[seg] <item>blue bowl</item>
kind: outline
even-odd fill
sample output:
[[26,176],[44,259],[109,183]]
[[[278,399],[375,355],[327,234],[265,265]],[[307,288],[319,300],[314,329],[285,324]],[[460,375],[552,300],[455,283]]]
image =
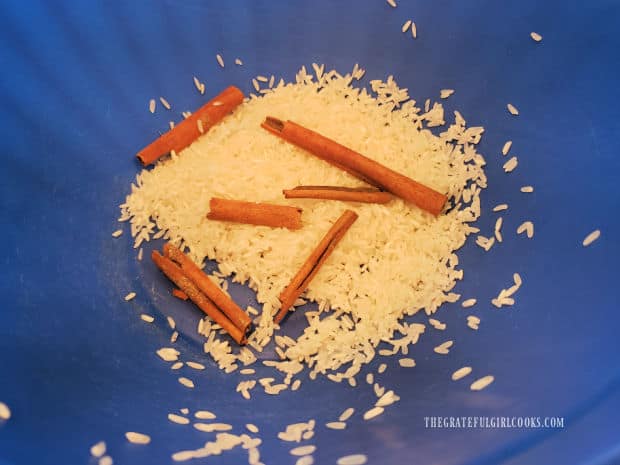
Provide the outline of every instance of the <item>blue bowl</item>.
[[[0,425],[0,464],[85,464],[92,444],[103,439],[116,463],[169,464],[174,451],[199,447],[213,436],[168,421],[166,415],[181,408],[213,410],[239,434],[247,422],[260,426],[262,461],[268,465],[295,462],[277,433],[290,423],[316,419],[315,463],[330,464],[346,454],[365,453],[370,464],[602,464],[620,461],[618,414],[620,410],[619,318],[616,292],[620,236],[618,174],[620,40],[617,33],[620,4],[610,1],[574,2],[402,2],[394,9],[384,1],[253,2],[249,1],[10,2],[0,5],[1,123],[0,215],[3,240],[0,328],[0,400],[11,406],[13,417]],[[492,230],[494,204],[509,203],[503,230],[513,232],[522,221],[532,218],[537,232],[531,241],[507,232],[503,244],[487,254],[470,239],[459,253],[465,277],[455,291],[479,299],[472,311],[445,304],[438,313],[456,343],[448,356],[437,356],[431,349],[447,337],[430,329],[410,351],[418,365],[410,370],[377,356],[370,369],[385,361],[390,365],[380,381],[401,396],[401,401],[374,420],[362,421],[361,415],[376,399],[365,383],[355,389],[320,379],[274,397],[256,391],[250,402],[233,392],[242,375],[222,373],[204,354],[194,329],[201,313],[168,295],[169,286],[148,260],[137,262],[129,233],[112,240],[119,208],[139,167],[133,155],[168,126],[169,112],[148,113],[148,100],[162,94],[178,108],[192,110],[230,84],[250,93],[252,76],[275,73],[291,80],[300,66],[316,62],[346,72],[357,62],[368,71],[362,83],[391,74],[419,102],[438,98],[440,88],[457,90],[444,104],[447,110],[460,110],[470,124],[487,128],[480,149],[487,159],[488,189],[483,191],[481,229]],[[175,316],[181,334],[176,344],[184,357],[207,364],[205,372],[191,372],[197,389],[184,389],[154,351],[169,344],[170,333],[161,311]],[[450,381],[452,371],[468,364],[479,374],[494,374],[495,382],[482,392],[469,391],[469,380]],[[497,310],[489,302],[516,272],[524,278],[514,306]],[[503,174],[501,148],[510,139],[521,163],[511,175]],[[349,405],[358,409],[345,431],[332,431],[323,427]],[[235,450],[203,462],[218,464],[245,463],[245,451]],[[122,434],[142,430],[154,438],[149,446],[130,445]],[[530,418],[554,420],[553,427],[529,428],[517,424]],[[233,285],[234,299],[250,304],[255,298],[248,289]],[[594,228],[603,231],[600,239],[585,249],[580,242]],[[399,30],[408,18],[417,22],[417,40]],[[192,87],[194,74],[207,83],[204,98]],[[469,313],[483,320],[477,333],[465,325]],[[138,313],[154,313],[157,322],[145,326]],[[506,112],[509,101],[521,110],[517,118]],[[536,186],[533,195],[519,192],[522,185]],[[529,38],[532,30],[544,35],[540,44]],[[303,320],[291,318],[291,331],[299,330]],[[139,296],[128,304],[122,299],[131,290]],[[216,63],[217,52],[227,61],[223,70]],[[244,66],[233,66],[234,57],[242,58]]]

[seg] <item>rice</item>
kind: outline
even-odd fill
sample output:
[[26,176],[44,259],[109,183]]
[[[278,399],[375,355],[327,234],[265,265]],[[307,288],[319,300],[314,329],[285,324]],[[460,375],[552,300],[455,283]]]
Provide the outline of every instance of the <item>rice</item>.
[[177,370],[183,367],[184,365],[184,363],[182,362],[177,362],[173,364],[172,364],[170,368],[172,370]]
[[582,243],[583,246],[586,247],[593,243],[595,241],[600,237],[600,229],[599,231],[598,229],[593,231],[585,237]]
[[147,323],[151,323],[154,321],[154,317],[150,315],[146,314],[141,314],[140,316],[141,320],[147,322]]
[[459,380],[465,377],[471,373],[472,372],[472,368],[468,366],[466,366],[459,369],[452,373],[451,379],[455,381]]
[[0,421],[6,421],[10,419],[11,417],[11,411],[7,404],[0,402]]
[[290,454],[296,456],[302,456],[309,455],[313,454],[316,450],[316,446],[312,445],[307,445],[305,446],[301,446],[294,448],[289,451]]
[[433,318],[429,318],[429,322],[435,329],[440,330],[445,330],[447,326],[446,324],[438,320]]
[[235,64],[239,66],[243,65],[243,63],[241,59],[237,58],[235,58]]
[[301,380],[297,379],[292,383],[291,388],[291,390],[294,391],[298,390],[301,385]]
[[171,335],[170,340],[171,343],[175,343],[177,339],[179,334],[178,331],[174,331]]
[[378,368],[377,372],[380,374],[384,373],[387,368],[387,365],[385,363],[381,363]]
[[506,156],[509,152],[511,148],[512,144],[512,141],[510,140],[506,142],[505,142],[502,148],[502,155]]
[[180,411],[180,412],[185,415],[189,414],[189,409],[187,408],[182,408],[178,410]]
[[171,422],[178,424],[185,425],[190,423],[189,419],[183,416],[172,413],[169,413],[167,417]]
[[202,134],[204,133],[204,129],[202,120],[198,119],[197,121],[197,125],[198,131]]
[[156,109],[156,103],[155,99],[150,99],[149,104],[149,111],[152,113],[154,113]]
[[240,374],[245,375],[250,375],[255,374],[255,369],[251,368],[247,368],[240,370]]
[[394,1],[396,0],[386,0],[389,5],[394,8],[398,7],[397,6],[396,2]]
[[494,376],[490,375],[487,375],[475,381],[470,385],[470,389],[476,391],[482,390],[492,383],[494,380]]
[[520,189],[521,192],[524,193],[530,193],[534,192],[534,188],[531,186],[522,186]]
[[170,362],[178,360],[180,353],[179,351],[173,348],[165,347],[162,348],[156,351],[157,355],[165,361]]
[[268,82],[268,78],[267,77],[262,75],[259,75],[255,77],[260,82],[264,82],[264,83]]
[[367,411],[363,414],[363,419],[366,420],[370,420],[380,415],[384,412],[384,408],[382,407],[374,407]]
[[513,115],[519,115],[519,111],[518,110],[515,106],[510,103],[506,105],[509,112]]
[[403,33],[407,32],[407,31],[410,27],[412,23],[412,20],[407,20],[403,25],[401,29],[401,30]]
[[137,259],[139,261],[141,261],[143,257],[143,248],[141,247],[138,252]]
[[130,301],[134,299],[136,297],[136,293],[134,292],[129,292],[124,298],[125,301]]
[[126,438],[130,443],[144,445],[148,444],[152,441],[151,440],[150,436],[142,433],[134,432],[126,432],[125,435]]
[[206,368],[205,365],[202,364],[197,362],[189,361],[185,363],[187,364],[186,365],[196,370],[203,370]]
[[354,414],[355,410],[354,408],[350,407],[349,407],[341,413],[338,419],[340,422],[344,422],[346,421]]
[[123,232],[120,228],[112,233],[112,237],[117,238],[121,236]]
[[517,166],[518,164],[518,160],[516,156],[514,156],[508,160],[503,166],[504,171],[508,173],[513,171]]
[[295,465],[312,465],[314,464],[314,460],[312,456],[303,456],[305,457],[300,457],[295,463]]
[[440,90],[440,98],[442,99],[446,99],[448,98],[455,92],[454,89],[444,89]]
[[193,427],[199,431],[204,432],[228,431],[232,430],[232,425],[224,423],[193,423]]
[[532,39],[536,42],[538,42],[542,41],[542,37],[539,33],[533,32],[531,32],[530,35]]
[[532,238],[534,234],[534,224],[530,221],[526,221],[519,225],[520,226],[516,229],[517,234],[521,234],[525,232],[528,238]]
[[245,425],[245,426],[247,430],[253,433],[257,433],[259,432],[259,428],[256,425],[249,423]]
[[449,340],[437,346],[433,349],[435,353],[442,354],[440,355],[445,355],[449,353],[449,350],[453,344],[453,340]]
[[497,212],[506,210],[508,209],[508,205],[506,204],[498,204],[493,208],[493,212]]
[[159,99],[162,104],[167,110],[171,110],[171,106],[167,100],[163,97],[160,97]]
[[170,328],[170,329],[174,330],[176,327],[176,323],[172,316],[167,316],[166,319],[168,324]]
[[[105,454],[106,450],[106,444],[104,441],[100,441],[90,447],[90,452],[93,457],[97,458],[101,457]],[[0,414],[0,419],[1,417],[1,412]]]
[[260,86],[257,80],[256,79],[252,79],[252,84],[254,88],[257,92],[260,91]]
[[221,55],[219,54],[217,54],[216,57],[216,59],[220,67],[224,68],[225,64],[224,65],[224,61]]
[[[205,410],[201,410],[196,412],[195,412],[194,416],[198,419],[208,419],[206,420],[214,419],[217,417],[216,416],[213,412]],[[254,431],[252,432],[256,432],[258,431]]]
[[501,228],[503,223],[503,218],[499,217],[496,221],[494,229],[494,233],[496,238],[498,242],[502,242]]
[[480,318],[477,318],[479,317],[473,315],[469,315],[468,317],[467,315],[467,326],[472,329],[474,330],[478,330],[479,328]]
[[[304,202],[304,229],[293,231],[202,220],[208,200],[214,196],[290,204],[295,202],[282,199],[281,191],[294,172],[298,184],[325,184],[358,187],[364,183],[264,131],[260,126],[265,114],[280,114],[348,146],[453,198],[458,206],[436,218],[398,199],[385,205],[350,204],[360,217],[312,281],[304,298],[319,303],[319,314],[336,311],[325,318],[310,318],[306,330],[282,350],[286,360],[273,362],[275,370],[300,370],[311,365],[311,374],[343,373],[352,368],[345,379],[352,379],[374,357],[380,340],[394,347],[416,343],[425,325],[405,324],[401,318],[424,310],[430,317],[442,304],[455,298],[451,290],[464,273],[451,258],[473,229],[469,224],[480,216],[480,192],[486,185],[483,157],[474,150],[484,131],[481,127],[468,128],[460,113],[437,136],[417,128],[441,126],[446,118],[441,104],[430,105],[424,114],[390,76],[385,81],[371,80],[372,93],[352,86],[353,74],[341,75],[319,67],[314,71],[322,77],[311,79],[304,67],[297,75],[295,84],[279,85],[263,97],[251,98],[176,157],[163,158],[151,169],[140,172],[139,181],[120,210],[130,219],[134,240],[145,240],[164,230],[172,243],[183,243],[190,257],[199,264],[207,258],[218,260],[222,274],[254,288],[264,316],[277,308],[279,292],[286,286],[312,247],[341,213],[341,202]],[[223,371],[230,372],[239,368],[241,355],[212,325],[203,323],[201,332],[207,339],[203,347]],[[260,318],[247,346],[250,353],[261,350],[272,339],[275,330],[271,318]],[[351,266],[367,262],[373,256],[372,267]],[[353,70],[356,77],[364,74],[359,66]],[[361,132],[374,137],[359,137]],[[340,110],[326,112],[327,107]]]
[[417,37],[417,27],[415,22],[412,22],[411,27],[412,38],[413,37],[415,40]]
[[367,459],[366,455],[362,454],[356,454],[340,457],[337,461],[337,465],[363,465],[367,463]]
[[98,461],[98,465],[113,465],[113,459],[109,456],[102,456]]
[[415,360],[411,358],[400,358],[398,362],[400,366],[404,368],[408,368],[415,367]]
[[329,429],[340,430],[342,430],[346,428],[346,423],[344,422],[339,421],[335,422],[329,422],[324,425]]
[[194,388],[195,386],[193,381],[185,377],[179,377],[178,380],[179,383],[188,388]]
[[477,299],[473,298],[471,298],[463,301],[461,305],[464,308],[468,308],[473,306],[477,303]]
[[500,308],[505,305],[508,306],[514,305],[514,300],[512,297],[520,288],[522,285],[522,278],[518,273],[514,273],[513,276],[514,285],[506,289],[502,289],[496,298],[492,299],[491,303],[498,308]]

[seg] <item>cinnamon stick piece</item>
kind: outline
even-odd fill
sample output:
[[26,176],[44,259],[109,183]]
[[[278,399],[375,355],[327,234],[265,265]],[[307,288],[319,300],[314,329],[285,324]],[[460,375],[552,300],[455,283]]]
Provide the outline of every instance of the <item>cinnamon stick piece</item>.
[[305,198],[318,199],[335,200],[356,202],[369,203],[374,203],[385,204],[394,198],[391,193],[372,188],[352,188],[333,186],[298,186],[293,189],[283,191],[285,198]]
[[307,259],[288,285],[280,295],[281,307],[274,319],[275,323],[279,324],[295,301],[307,288],[310,282],[345,234],[358,217],[356,213],[350,210],[346,210],[329,230]]
[[179,266],[166,257],[162,256],[158,251],[152,251],[152,259],[161,271],[179,288],[205,313],[224,329],[238,344],[242,345],[247,342],[246,335],[225,316],[194,284],[183,272]]
[[173,150],[178,152],[187,147],[201,135],[199,123],[205,133],[243,102],[244,96],[240,89],[231,85],[199,109],[190,116],[179,123],[172,129],[138,152],[137,157],[144,166],[154,163],[157,159]]
[[188,300],[188,296],[184,292],[179,289],[173,289],[171,294],[181,300]]
[[447,199],[445,195],[413,180],[328,138],[301,126],[291,121],[283,121],[273,117],[267,117],[261,126],[268,131],[334,165],[347,171],[353,175],[412,203],[436,216],[441,212]]
[[207,218],[213,220],[228,221],[248,224],[269,226],[274,228],[283,227],[290,229],[299,229],[302,227],[301,218],[302,209],[296,207],[290,206],[250,202],[217,198],[210,199],[210,211],[207,215]]
[[226,315],[229,320],[245,334],[252,324],[251,318],[228,296],[190,259],[180,250],[170,243],[166,243],[163,247],[164,256],[178,264],[182,271],[205,296],[222,312]]

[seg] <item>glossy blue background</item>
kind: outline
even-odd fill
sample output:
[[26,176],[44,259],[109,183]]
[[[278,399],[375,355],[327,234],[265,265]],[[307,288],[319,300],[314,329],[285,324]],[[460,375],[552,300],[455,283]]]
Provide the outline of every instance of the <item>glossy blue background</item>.
[[[371,464],[606,464],[620,461],[620,379],[617,305],[619,212],[619,152],[620,3],[613,1],[401,1],[395,10],[382,1],[142,1],[0,2],[0,218],[3,250],[0,274],[0,399],[11,406],[14,418],[0,426],[0,464],[89,464],[89,445],[104,438],[116,464],[169,464],[172,451],[198,447],[211,436],[166,421],[166,413],[182,407],[213,409],[222,421],[241,426],[250,420],[261,427],[263,462],[293,464],[288,447],[274,437],[287,423],[316,418],[319,425],[332,420],[347,406],[367,410],[375,397],[359,375],[357,390],[321,380],[275,398],[256,392],[249,403],[233,391],[242,376],[221,374],[205,356],[193,332],[199,313],[168,295],[169,286],[147,259],[137,263],[128,233],[113,241],[119,207],[138,168],[133,154],[184,111],[193,109],[231,83],[249,92],[253,75],[274,73],[290,80],[301,65],[322,62],[346,73],[357,61],[368,71],[363,82],[393,74],[418,102],[437,97],[442,87],[457,90],[445,104],[448,110],[459,109],[471,125],[484,125],[487,131],[479,149],[488,159],[489,187],[483,194],[482,232],[491,230],[497,215],[489,211],[497,203],[510,203],[504,222],[504,243],[487,255],[471,241],[459,252],[466,277],[456,290],[480,302],[469,312],[454,304],[442,307],[437,317],[449,324],[445,333],[429,329],[411,352],[418,366],[403,370],[392,358],[381,382],[402,396],[401,402],[370,423],[354,416],[345,432],[317,426],[315,463],[328,464],[349,453],[366,453]],[[430,415],[564,416],[563,430],[426,430],[423,417]],[[185,358],[206,362],[206,372],[183,371],[198,384],[193,392],[183,388],[153,351],[169,342],[163,314],[174,315],[183,333],[177,344]],[[493,373],[497,381],[486,390],[475,394],[467,389],[472,377],[457,383],[450,381],[452,370],[471,363],[477,375]],[[488,303],[517,271],[524,277],[514,308],[497,310]],[[510,138],[521,163],[510,176],[502,173],[501,146]],[[122,435],[128,430],[149,432],[154,442],[146,447],[128,445]],[[173,112],[148,113],[148,100],[163,95],[174,105]],[[513,233],[526,218],[534,221],[537,233],[531,242]],[[245,463],[245,456],[239,450],[207,461],[216,464]],[[436,356],[431,348],[449,338],[456,340],[449,357]],[[414,41],[399,29],[409,17],[417,22],[419,38]],[[586,250],[579,244],[588,232],[600,227],[603,237]],[[476,314],[483,320],[477,333],[465,327],[467,314]],[[194,74],[207,84],[206,96],[199,96],[191,83]],[[137,316],[142,311],[156,315],[157,324],[145,325]],[[287,331],[299,331],[304,318],[292,316]],[[252,297],[247,290],[235,289],[236,299],[248,303]],[[520,117],[511,117],[504,106],[510,101],[520,109]],[[134,289],[139,295],[132,303],[123,303],[123,296]],[[529,37],[530,30],[542,33],[544,42],[536,44]],[[534,184],[535,194],[520,194],[519,186]],[[226,69],[217,67],[215,53],[225,56]],[[245,63],[241,68],[231,64],[238,55]]]

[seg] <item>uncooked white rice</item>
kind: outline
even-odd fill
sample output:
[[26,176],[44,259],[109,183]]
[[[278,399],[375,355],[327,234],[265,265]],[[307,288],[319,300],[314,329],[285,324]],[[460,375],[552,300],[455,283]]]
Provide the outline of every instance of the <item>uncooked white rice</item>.
[[143,257],[143,248],[141,247],[138,252],[137,259],[137,260],[141,261]]
[[171,413],[169,413],[167,417],[171,422],[184,425],[191,423],[189,419],[183,416],[177,414]]
[[470,385],[470,389],[476,391],[482,390],[492,383],[494,380],[494,376],[490,375],[487,375],[475,381]]
[[268,82],[268,78],[267,77],[262,75],[259,75],[255,77],[260,82],[264,82],[264,83]]
[[449,340],[437,346],[433,349],[434,351],[435,352],[439,354],[444,355],[448,354],[450,349],[453,344],[453,340]]
[[176,361],[177,361],[180,354],[181,353],[177,350],[173,348],[167,347],[163,347],[156,351],[157,355],[165,361],[169,362]]
[[518,110],[515,106],[510,103],[508,103],[507,106],[508,111],[513,115],[519,115],[519,111]]
[[373,373],[367,373],[365,379],[367,384],[372,385],[374,382],[374,377]]
[[[415,40],[417,37],[417,27],[415,22],[412,22],[411,27],[412,38],[413,37]],[[428,111],[427,109],[426,111]]]
[[384,408],[382,407],[374,407],[364,413],[363,415],[363,419],[365,420],[369,420],[374,418],[380,415],[384,412]]
[[179,361],[171,365],[170,369],[173,370],[177,370],[183,367],[184,365],[184,363]]
[[174,330],[176,327],[176,323],[172,316],[167,316],[166,319],[168,324],[170,328],[170,329]]
[[175,343],[177,339],[179,334],[178,331],[174,331],[171,335],[170,340],[171,343]]
[[506,156],[510,150],[512,145],[512,141],[510,140],[506,142],[505,143],[502,148],[502,155]]
[[522,186],[520,189],[521,192],[524,193],[532,193],[534,190],[533,186]]
[[[204,419],[209,420],[214,419],[217,417],[216,416],[213,412],[205,410],[199,410],[201,411],[196,411],[194,414],[195,418],[200,419]],[[252,432],[256,432],[258,431],[254,431]]]
[[251,423],[249,423],[245,425],[245,426],[247,430],[253,433],[257,433],[259,432],[259,428],[255,425]]
[[152,323],[154,321],[154,317],[151,315],[145,314],[141,314],[140,316],[141,320],[142,320],[148,323]]
[[243,63],[241,59],[237,58],[235,58],[235,64],[239,66],[243,65]]
[[445,99],[449,98],[455,91],[453,90],[455,89],[444,89],[440,90],[440,98]]
[[117,238],[121,236],[123,232],[120,228],[112,233],[112,237]]
[[511,172],[516,168],[518,164],[518,160],[516,156],[512,156],[505,164],[504,162],[503,168],[506,173]]
[[300,457],[295,463],[295,465],[313,465],[314,463],[314,459],[313,457],[309,455],[309,456]]
[[240,374],[245,375],[250,375],[255,374],[255,369],[251,368],[247,368],[240,370]]
[[179,383],[186,387],[190,388],[194,388],[195,386],[193,381],[185,377],[179,377],[178,380]]
[[401,29],[401,30],[403,33],[407,32],[407,31],[411,25],[412,24],[412,20],[407,20],[403,25]]
[[204,129],[202,120],[200,119],[197,120],[197,125],[198,131],[202,134],[204,133]]
[[507,204],[503,203],[505,204],[500,204],[496,205],[493,209],[493,212],[497,212],[507,210],[508,208],[508,204]]
[[346,423],[344,422],[338,421],[336,422],[329,422],[324,425],[329,429],[340,430],[347,428],[346,427]]
[[380,374],[384,373],[387,368],[387,364],[383,363],[381,363],[378,368],[377,372]]
[[429,318],[429,322],[435,329],[440,330],[445,330],[447,326],[446,324],[438,320],[433,318]]
[[[93,457],[97,458],[101,457],[105,454],[106,450],[106,444],[104,441],[100,441],[90,447],[90,452]],[[1,412],[0,414],[0,419],[1,417]],[[0,405],[2,405],[1,402]]]
[[163,97],[159,97],[160,101],[164,107],[168,110],[171,110],[171,106],[167,100]]
[[305,446],[300,446],[292,449],[288,452],[292,455],[297,456],[312,455],[316,450],[316,446],[314,445],[307,445]]
[[109,456],[102,456],[98,461],[98,465],[113,465],[113,459]]
[[[414,344],[424,330],[424,325],[402,323],[401,317],[423,310],[430,315],[456,294],[449,292],[463,274],[454,260],[448,260],[474,230],[469,224],[480,216],[480,190],[486,187],[483,157],[474,151],[484,128],[468,127],[459,113],[438,137],[414,128],[445,124],[443,106],[435,104],[422,114],[404,89],[399,88],[391,75],[386,81],[371,80],[372,93],[351,87],[352,75],[340,76],[333,71],[321,72],[321,78],[311,80],[304,67],[297,76],[297,83],[279,86],[263,97],[251,98],[176,157],[160,159],[154,168],[140,172],[135,188],[121,209],[124,220],[130,220],[136,242],[147,240],[158,230],[164,230],[172,243],[183,243],[192,259],[201,264],[206,257],[219,261],[221,273],[240,283],[250,283],[255,289],[264,314],[270,315],[279,306],[278,295],[302,263],[310,245],[316,242],[342,211],[338,202],[315,202],[304,204],[305,228],[295,231],[198,220],[204,217],[204,206],[213,195],[249,200],[295,204],[281,198],[281,189],[290,182],[291,173],[296,173],[298,183],[360,186],[364,183],[289,144],[285,144],[259,127],[266,114],[281,115],[330,137],[454,198],[458,206],[436,218],[398,199],[384,205],[363,204],[351,207],[361,216],[317,274],[307,290],[305,298],[319,303],[319,313],[338,310],[327,318],[311,318],[305,332],[283,351],[287,359],[270,365],[277,369],[301,371],[305,365],[312,365],[311,378],[319,373],[346,371],[350,380],[373,358],[376,346],[383,340],[396,347],[395,330],[404,331],[398,344]],[[229,372],[238,369],[241,355],[209,325],[204,326],[205,348],[222,370]],[[260,318],[247,346],[260,352],[275,332],[271,318]],[[373,269],[362,271],[346,265],[374,255]],[[464,189],[469,181],[476,186],[464,200]],[[342,111],[326,112],[324,108],[345,105]],[[360,131],[373,134],[373,138],[359,138]],[[437,247],[419,247],[433,242]],[[322,350],[313,350],[319,340]],[[343,344],[352,350],[341,351]],[[358,66],[356,76],[364,73]]]
[[586,247],[593,243],[595,241],[600,237],[600,229],[599,231],[598,229],[593,231],[585,237],[582,243],[583,246]]
[[354,408],[350,407],[346,409],[340,414],[340,415],[338,419],[341,422],[345,422],[354,414],[355,410]]
[[394,1],[396,0],[386,0],[389,5],[394,8],[398,7],[397,6],[396,2]]
[[156,103],[155,99],[150,99],[149,104],[149,111],[152,113],[154,113],[156,109]]
[[521,234],[525,232],[528,238],[532,238],[534,234],[534,226],[533,222],[529,221],[525,221],[516,230],[517,234]]
[[530,35],[532,39],[536,42],[538,42],[542,41],[542,37],[539,33],[535,32],[531,32]]
[[189,361],[185,363],[187,364],[186,365],[196,370],[203,370],[206,368],[205,365],[202,364],[197,362]]
[[136,297],[136,293],[134,292],[129,292],[124,298],[125,301],[130,301]]
[[187,408],[182,408],[178,410],[183,414],[184,415],[190,414],[189,413],[189,409]]
[[463,301],[461,305],[462,305],[463,308],[468,308],[473,306],[477,303],[477,299],[473,298],[471,298]]
[[480,318],[476,316],[472,315],[468,315],[470,316],[467,316],[467,326],[472,329],[477,330],[479,329]]
[[401,367],[408,368],[415,367],[415,360],[411,358],[400,358],[398,362]]
[[148,444],[152,441],[151,440],[150,436],[142,433],[136,432],[126,432],[125,435],[126,438],[130,443],[144,445]]
[[301,381],[300,379],[296,379],[292,384],[291,386],[291,390],[294,391],[298,390],[301,385]]
[[216,57],[216,59],[220,67],[224,68],[224,61],[221,55],[219,54],[217,54]]
[[193,427],[199,431],[204,432],[230,431],[233,428],[232,425],[224,423],[193,423]]
[[363,465],[367,463],[367,456],[363,454],[355,454],[341,457],[337,460],[337,465]]
[[470,374],[472,372],[472,368],[468,366],[466,366],[459,369],[452,373],[451,379],[455,381],[459,380]]

